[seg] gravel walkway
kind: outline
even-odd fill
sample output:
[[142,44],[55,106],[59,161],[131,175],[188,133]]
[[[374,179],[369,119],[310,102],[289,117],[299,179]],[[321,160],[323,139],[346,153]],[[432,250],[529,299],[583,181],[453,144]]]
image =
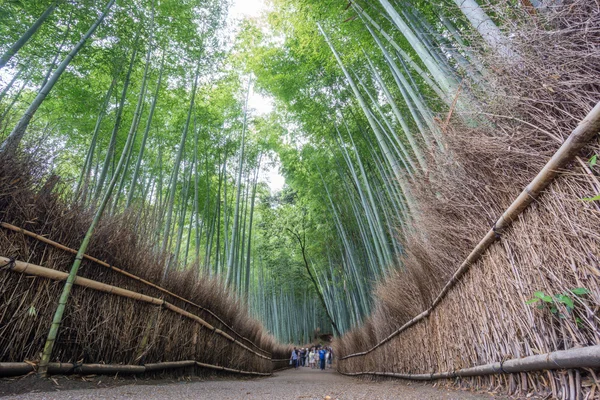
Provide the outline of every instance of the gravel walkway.
[[328,395],[330,399],[405,399],[409,400],[444,399],[492,399],[497,398],[486,394],[479,394],[468,392],[435,388],[430,385],[394,380],[375,382],[365,381],[341,375],[331,370],[321,371],[308,368],[298,368],[298,370],[287,370],[275,373],[272,377],[262,379],[244,380],[226,380],[150,385],[129,385],[109,388],[61,391],[42,393],[32,393],[2,398],[30,400],[53,399],[59,400],[72,399],[122,399],[145,400],[171,399],[175,400],[188,399],[209,399],[213,400],[230,399],[259,399],[263,400],[300,399],[326,399]]

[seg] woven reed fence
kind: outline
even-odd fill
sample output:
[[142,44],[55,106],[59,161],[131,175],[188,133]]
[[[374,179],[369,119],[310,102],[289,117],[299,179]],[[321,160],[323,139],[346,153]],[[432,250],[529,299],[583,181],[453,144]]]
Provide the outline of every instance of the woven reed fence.
[[[339,371],[350,375],[428,380],[443,379],[442,384],[508,393],[523,396],[534,394],[556,398],[585,399],[600,398],[600,229],[600,202],[583,200],[600,194],[599,168],[591,157],[600,154],[599,134],[600,53],[600,10],[590,2],[573,0],[545,15],[537,15],[534,22],[510,39],[522,57],[520,65],[504,67],[502,60],[486,60],[496,68],[488,77],[492,89],[476,114],[489,117],[489,126],[469,127],[456,118],[444,128],[447,139],[447,154],[436,154],[436,168],[412,188],[421,213],[414,215],[415,230],[404,241],[403,271],[393,272],[376,288],[374,312],[365,324],[335,341]],[[536,293],[546,299],[530,304]],[[574,131],[589,133],[567,137]],[[552,158],[559,163],[545,164]],[[558,150],[563,144],[572,148]]]
[[[50,373],[139,373],[159,371],[192,371],[211,370],[254,376],[270,375],[273,370],[287,366],[288,346],[278,344],[247,311],[220,283],[193,270],[171,273],[162,286],[153,282],[160,282],[162,257],[155,252],[151,243],[142,240],[150,224],[133,214],[107,218],[100,228],[89,251],[94,257],[86,257],[67,309],[67,314],[52,356]],[[79,206],[66,204],[56,192],[55,179],[44,180],[43,165],[38,168],[29,160],[11,158],[2,162],[0,168],[0,252],[3,257],[0,264],[0,304],[0,374],[11,375],[29,372],[34,369],[41,352],[64,280],[74,257],[73,252],[84,233],[91,216]]]
[[[550,185],[538,201],[522,214],[518,203],[488,233],[423,312],[408,320],[388,334],[374,322],[336,342],[338,353],[338,370],[343,374],[381,376],[423,380],[463,378],[458,385],[493,390],[506,387],[510,393],[548,393],[557,398],[597,398],[600,394],[600,262],[600,245],[597,223],[600,219],[598,206],[579,200],[590,193],[580,189],[592,186],[592,192],[600,193],[600,187],[577,162],[570,172],[566,172]],[[530,369],[513,370],[501,367],[528,357],[543,355],[545,360],[552,360],[552,352],[563,349],[588,350],[593,356],[573,359],[571,363],[535,364]],[[566,294],[574,301],[573,311],[569,312],[562,303],[554,314],[548,304],[541,309],[527,303],[538,290],[550,296]],[[592,137],[600,133],[600,105],[594,109]],[[534,190],[528,187],[520,198],[531,204],[542,186]],[[580,296],[569,291],[575,288],[584,288],[590,293]],[[545,172],[555,172],[560,166],[546,168]],[[556,373],[549,370],[571,368]]]

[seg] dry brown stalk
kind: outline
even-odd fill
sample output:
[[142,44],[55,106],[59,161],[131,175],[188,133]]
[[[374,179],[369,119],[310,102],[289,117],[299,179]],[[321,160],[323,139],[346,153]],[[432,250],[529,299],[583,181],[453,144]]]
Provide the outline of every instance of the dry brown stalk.
[[[251,341],[238,333],[218,316],[210,310],[197,304],[155,284],[141,278],[122,269],[116,267],[94,257],[85,254],[84,258],[104,267],[108,268],[116,272],[138,281],[195,307],[203,311],[208,313],[229,329],[237,336],[250,344],[257,349],[269,355],[269,352],[259,347]],[[20,233],[55,247],[73,254],[77,254],[77,250],[68,247],[42,236],[5,222],[0,222],[1,227]]]
[[600,345],[578,348],[531,356],[482,365],[453,371],[424,374],[420,374],[381,372],[359,372],[351,373],[341,372],[342,374],[350,376],[356,376],[367,375],[393,377],[405,379],[431,381],[429,380],[448,379],[463,377],[472,377],[499,374],[508,374],[522,372],[529,372],[547,370],[581,368],[596,368],[600,367]]
[[[203,368],[205,368],[246,375],[267,376],[273,375],[270,373],[264,373],[235,369],[199,362],[192,360],[180,361],[157,363],[142,365],[91,364],[55,363],[50,363],[48,369],[48,374],[79,374],[83,375],[96,374],[106,374],[110,375],[119,374],[138,374],[163,370],[186,368],[197,366]],[[13,363],[0,363],[0,377],[15,376],[25,375],[34,371],[37,367],[36,363],[17,362]]]
[[600,132],[600,101],[588,114],[534,179],[513,202],[469,255],[442,289],[429,308],[406,323],[387,337],[368,350],[343,356],[341,360],[368,354],[373,351],[413,325],[428,317],[432,311],[445,297],[448,292],[459,282],[460,278],[471,266],[475,264],[484,253],[517,218],[541,193],[558,175],[561,169],[571,162],[583,147],[596,135]]
[[[77,277],[74,285],[90,288],[98,291],[152,304],[161,306],[183,316],[193,320],[202,326],[221,336],[259,357],[270,360],[271,358],[255,351],[235,339],[221,330],[216,328],[201,318],[174,305],[164,300],[145,295],[125,289],[109,285],[86,278]],[[0,256],[0,261],[12,271],[34,276],[37,276],[59,281],[64,281],[68,277],[67,273],[20,261]]]

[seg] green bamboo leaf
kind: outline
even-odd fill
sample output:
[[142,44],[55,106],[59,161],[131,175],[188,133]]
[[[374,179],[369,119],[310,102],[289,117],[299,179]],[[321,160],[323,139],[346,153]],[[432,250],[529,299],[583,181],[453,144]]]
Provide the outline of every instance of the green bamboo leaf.
[[580,199],[583,201],[590,202],[596,201],[600,201],[600,194],[593,197],[584,198]]
[[28,316],[35,317],[37,316],[37,312],[36,308],[32,305],[28,310]]
[[585,295],[590,293],[588,289],[581,287],[577,288],[576,288],[569,290],[574,294],[579,296],[581,295]]
[[595,153],[590,159],[588,162],[589,166],[592,167],[596,166],[597,162],[597,156]]
[[559,301],[560,302],[564,304],[569,308],[573,309],[574,308],[574,304],[572,299],[569,296],[562,294],[556,296]]

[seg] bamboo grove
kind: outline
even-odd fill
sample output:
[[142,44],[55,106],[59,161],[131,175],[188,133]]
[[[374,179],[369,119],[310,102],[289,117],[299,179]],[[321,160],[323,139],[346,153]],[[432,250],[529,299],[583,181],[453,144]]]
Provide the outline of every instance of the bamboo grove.
[[[3,54],[2,86],[2,153],[11,154],[20,146],[35,152],[43,150],[51,172],[60,176],[64,196],[95,211],[97,216],[85,239],[92,237],[95,225],[106,215],[133,213],[141,234],[149,224],[156,252],[170,254],[164,268],[164,281],[171,270],[194,268],[199,273],[218,276],[240,296],[260,303],[254,309],[274,333],[281,334],[284,341],[306,342],[318,326],[325,332],[332,330],[314,294],[314,287],[303,283],[282,286],[281,270],[299,268],[296,254],[260,258],[254,248],[260,239],[269,238],[271,228],[261,219],[271,219],[279,195],[272,195],[261,177],[275,158],[282,128],[272,115],[253,115],[246,102],[254,87],[251,74],[242,72],[229,43],[235,28],[227,25],[227,4],[222,2],[170,2],[152,1],[135,3],[95,2],[76,4],[67,1],[3,5],[3,43],[17,43]],[[310,315],[302,325],[295,318],[283,319],[284,315],[301,312]],[[273,235],[286,239],[285,224],[278,222]],[[291,283],[304,276],[302,270],[287,272]],[[304,294],[304,301],[296,301],[296,292]],[[55,111],[68,109],[69,118]],[[255,208],[263,211],[255,216]]]
[[[160,280],[166,283],[176,271],[191,271],[199,277],[217,277],[279,341],[306,344],[320,332],[342,336],[339,347],[347,353],[388,334],[423,310],[438,287],[443,286],[493,221],[535,174],[597,101],[597,73],[598,11],[588,2],[448,0],[271,0],[262,16],[235,23],[228,19],[229,3],[217,0],[41,1],[2,3],[0,62],[0,152],[35,154],[44,166],[42,176],[60,177],[55,193],[94,214],[71,272],[73,280],[96,226],[105,218],[123,216],[132,221],[134,230],[152,243],[152,251],[164,258]],[[265,178],[279,168],[287,183],[280,191],[271,190]],[[597,188],[595,152],[588,149],[585,171]],[[257,94],[271,99],[273,106],[266,112],[252,108]]]

